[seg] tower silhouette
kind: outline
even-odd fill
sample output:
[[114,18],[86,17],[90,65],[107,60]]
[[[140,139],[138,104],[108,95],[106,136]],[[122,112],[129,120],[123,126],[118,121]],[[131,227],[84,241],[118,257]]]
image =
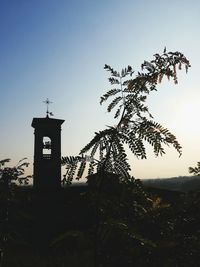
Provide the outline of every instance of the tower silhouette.
[[64,120],[49,118],[48,114],[50,114],[47,107],[47,114],[46,118],[33,118],[32,124],[31,126],[35,129],[34,156],[33,182],[33,187],[38,190],[42,189],[47,190],[56,190],[61,188],[61,126]]

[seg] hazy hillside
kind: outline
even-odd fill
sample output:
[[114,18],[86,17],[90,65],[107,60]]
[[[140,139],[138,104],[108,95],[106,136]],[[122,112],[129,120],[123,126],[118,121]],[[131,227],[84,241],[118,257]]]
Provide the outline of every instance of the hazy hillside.
[[145,179],[141,180],[145,186],[165,189],[172,190],[185,191],[183,192],[189,191],[200,190],[200,176],[181,176],[179,177],[166,178],[156,179]]

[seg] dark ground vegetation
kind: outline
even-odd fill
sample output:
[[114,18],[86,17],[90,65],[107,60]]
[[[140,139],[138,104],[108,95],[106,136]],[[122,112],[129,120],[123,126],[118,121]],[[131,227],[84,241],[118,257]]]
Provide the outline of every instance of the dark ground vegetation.
[[[43,192],[37,193],[31,188],[15,187],[10,197],[6,199],[1,187],[1,248],[4,252],[2,266],[8,267],[13,266],[27,267],[38,266],[78,266],[83,267],[106,266],[156,266],[197,266],[200,259],[200,232],[199,228],[200,216],[200,191],[186,193],[150,188],[146,190],[138,180],[133,179],[121,184],[120,180],[114,174],[106,174],[106,179],[101,180],[101,176],[95,175],[90,177],[88,186],[68,187],[57,193],[53,192]],[[6,211],[7,217],[2,211]]]

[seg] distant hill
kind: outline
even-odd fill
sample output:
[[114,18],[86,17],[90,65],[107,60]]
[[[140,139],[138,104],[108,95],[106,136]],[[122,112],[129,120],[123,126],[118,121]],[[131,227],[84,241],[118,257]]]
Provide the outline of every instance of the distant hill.
[[[157,178],[143,179],[139,180],[144,184],[145,187],[163,189],[173,191],[187,192],[190,191],[200,191],[200,176],[178,176],[180,177],[162,178]],[[74,182],[70,187],[71,189],[69,190],[73,191],[77,191],[82,190],[84,191],[88,184],[85,182]],[[30,186],[25,186],[25,188],[32,188],[32,185],[28,185]]]
[[191,191],[195,191],[200,190],[200,176],[182,176],[178,177],[165,178],[149,179],[141,179],[142,183],[146,186],[149,187],[165,189],[169,190],[186,192]]

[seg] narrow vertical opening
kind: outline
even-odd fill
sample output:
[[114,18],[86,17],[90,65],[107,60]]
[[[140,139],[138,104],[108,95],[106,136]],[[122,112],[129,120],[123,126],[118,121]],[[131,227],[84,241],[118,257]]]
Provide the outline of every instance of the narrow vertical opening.
[[44,136],[43,139],[43,152],[42,152],[44,160],[45,159],[51,159],[52,148],[51,144],[51,140],[48,136]]

